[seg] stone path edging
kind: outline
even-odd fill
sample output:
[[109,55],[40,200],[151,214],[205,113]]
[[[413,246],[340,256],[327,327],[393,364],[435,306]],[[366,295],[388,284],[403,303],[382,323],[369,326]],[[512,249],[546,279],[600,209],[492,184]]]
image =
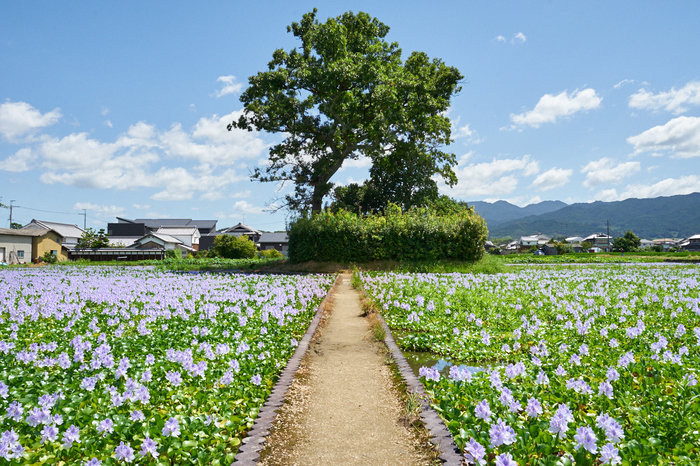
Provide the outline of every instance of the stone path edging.
[[252,428],[248,432],[246,437],[242,440],[242,444],[232,464],[242,466],[253,466],[257,464],[260,458],[260,452],[263,448],[264,444],[277,413],[276,411],[284,404],[286,393],[292,382],[295,374],[299,367],[301,361],[309,347],[310,342],[320,322],[327,301],[339,279],[341,275],[337,275],[335,282],[318,307],[316,313],[299,344],[295,352],[288,362],[267,400],[260,410]]
[[425,426],[429,431],[432,443],[436,445],[440,453],[440,458],[443,462],[445,466],[459,466],[463,464],[463,457],[452,436],[445,424],[434,409],[429,405],[423,385],[415,375],[403,354],[397,345],[388,326],[379,312],[377,316],[385,332],[384,342],[389,350],[402,377],[408,388],[409,392],[418,394],[421,400],[421,418]]

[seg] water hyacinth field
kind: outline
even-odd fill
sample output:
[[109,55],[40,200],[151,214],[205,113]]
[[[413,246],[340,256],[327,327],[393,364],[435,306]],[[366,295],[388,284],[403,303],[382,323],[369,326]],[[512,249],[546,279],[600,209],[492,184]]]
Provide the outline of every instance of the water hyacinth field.
[[3,464],[66,465],[158,464],[162,465],[231,464],[239,445],[313,317],[314,311],[333,282],[332,276],[304,276],[182,275],[145,269],[83,268],[8,269],[0,274],[0,457]]
[[[593,465],[700,464],[700,268],[693,266],[608,265],[565,268],[533,268],[515,273],[493,275],[361,273],[364,288],[380,309],[403,349],[429,352],[456,363],[444,374],[425,366],[419,371],[432,403],[448,426],[469,464],[526,465]],[[466,366],[481,367],[480,371],[467,371]]]

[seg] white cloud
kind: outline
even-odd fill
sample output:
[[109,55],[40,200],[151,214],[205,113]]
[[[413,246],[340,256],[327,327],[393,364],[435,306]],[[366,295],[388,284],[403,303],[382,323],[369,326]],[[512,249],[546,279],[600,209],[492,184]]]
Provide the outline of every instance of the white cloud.
[[599,107],[602,100],[596,93],[594,89],[589,88],[581,91],[575,90],[569,95],[564,91],[557,95],[545,94],[539,101],[533,110],[517,115],[512,113],[510,116],[511,121],[516,125],[512,127],[527,125],[537,128],[543,123],[554,123],[558,118],[562,117],[569,116],[580,111],[585,111]]
[[[157,200],[174,200],[191,199],[197,193],[203,200],[213,200],[228,197],[226,186],[248,178],[231,169],[218,170],[218,167],[229,167],[235,164],[238,172],[246,167],[242,159],[260,157],[267,145],[254,133],[242,130],[227,131],[226,125],[240,114],[235,112],[221,117],[217,115],[201,118],[190,131],[186,131],[177,123],[168,131],[161,131],[154,126],[141,121],[133,125],[113,142],[103,142],[93,138],[87,133],[73,133],[61,138],[45,136],[33,141],[33,147],[26,147],[0,162],[0,170],[16,172],[26,171],[36,168],[42,172],[37,176],[45,185],[58,183],[93,189],[118,189],[155,188],[161,190],[151,197]],[[199,163],[196,167],[177,166],[183,159]]]
[[109,120],[105,120],[103,124],[108,127],[112,128],[113,126],[112,122]]
[[527,37],[521,32],[519,32],[515,34],[511,40],[511,43],[517,43],[515,42],[524,43],[527,39]]
[[263,213],[263,208],[252,204],[246,201],[237,201],[231,208],[232,212],[239,214],[250,214],[255,215]]
[[700,81],[690,81],[683,88],[679,89],[672,88],[669,92],[662,92],[654,94],[645,89],[640,89],[629,98],[629,106],[633,108],[656,110],[663,109],[678,115],[689,110],[688,105],[700,105]]
[[106,116],[109,112],[110,114],[110,109],[107,107],[102,107],[101,114],[102,116]]
[[688,117],[682,116],[671,120],[664,125],[651,128],[636,136],[628,137],[626,141],[630,144],[634,145],[635,150],[635,154],[648,151],[670,151],[680,158],[700,157],[700,117]]
[[251,193],[252,194],[250,190],[243,190],[245,191],[241,191],[233,193],[228,196],[231,198],[247,198],[251,197]]
[[539,172],[539,162],[529,160],[530,156],[526,155],[521,158],[494,160],[486,163],[468,163],[472,153],[470,152],[460,158],[455,170],[458,180],[457,186],[450,188],[441,183],[441,190],[450,195],[462,198],[468,198],[474,196],[497,196],[512,193],[516,188],[519,181],[516,175],[531,176]]
[[623,79],[623,80],[619,82],[613,86],[615,89],[619,89],[621,87],[626,84],[633,84],[634,82],[634,80],[627,79]]
[[506,42],[506,38],[504,36],[500,35],[495,38],[496,41],[505,43]]
[[586,173],[586,179],[582,185],[591,188],[604,183],[620,183],[623,178],[627,177],[640,170],[640,162],[631,162],[617,163],[613,160],[608,158],[602,158],[596,161],[592,161],[582,168],[581,173]]
[[358,157],[360,158],[354,159],[346,159],[343,163],[341,167],[337,172],[341,172],[347,169],[354,168],[370,168],[372,165],[372,161],[369,157],[363,156]]
[[150,205],[133,204],[132,207],[139,210],[143,210],[150,209]]
[[14,154],[5,159],[0,162],[0,170],[12,172],[23,172],[32,169],[32,165],[36,158],[36,154],[33,153],[30,148],[22,148]]
[[614,201],[632,198],[654,198],[662,196],[684,195],[696,192],[700,192],[700,176],[692,175],[676,178],[668,178],[653,184],[649,185],[640,184],[628,185],[622,193],[618,195],[615,189],[604,190],[596,194],[595,200]]
[[563,169],[555,167],[537,176],[533,182],[532,186],[542,191],[546,191],[552,189],[563,186],[568,183],[573,171],[570,169]]
[[75,203],[72,209],[78,210],[82,210],[84,209],[88,211],[101,213],[106,214],[110,216],[122,216],[125,210],[123,207],[98,205],[88,202],[83,202],[81,203]]
[[40,128],[50,126],[58,122],[62,115],[59,108],[43,114],[38,110],[26,102],[10,102],[8,101],[0,105],[0,132],[9,142],[17,142],[20,137],[31,133]]
[[216,97],[221,97],[225,95],[238,93],[243,89],[243,84],[237,81],[235,76],[231,75],[226,76],[221,76],[217,78],[217,82],[221,82],[225,85],[221,89],[215,92]]

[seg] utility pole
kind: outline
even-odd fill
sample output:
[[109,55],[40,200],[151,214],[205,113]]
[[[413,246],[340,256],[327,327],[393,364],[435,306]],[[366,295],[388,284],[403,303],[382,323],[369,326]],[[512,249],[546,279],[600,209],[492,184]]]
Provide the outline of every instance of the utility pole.
[[86,209],[83,209],[83,211],[84,211],[82,215],[84,216],[84,228],[82,229],[86,230]]
[[13,202],[15,202],[15,200],[11,200],[10,203],[10,229],[12,228],[13,218],[12,214],[13,208]]
[[608,244],[607,248],[607,252],[610,252],[610,233],[609,224],[609,220],[607,220],[607,244]]

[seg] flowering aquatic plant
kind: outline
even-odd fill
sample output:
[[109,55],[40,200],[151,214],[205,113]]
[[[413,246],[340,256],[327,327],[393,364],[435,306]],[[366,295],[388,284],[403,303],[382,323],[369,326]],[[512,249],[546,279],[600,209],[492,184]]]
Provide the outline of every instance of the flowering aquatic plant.
[[[700,269],[696,266],[663,266],[550,268],[495,275],[444,274],[361,273],[362,284],[391,328],[399,331],[398,344],[404,349],[429,352],[455,363],[446,375],[426,366],[419,371],[425,387],[470,464],[512,464],[527,465],[590,464],[700,464],[700,287]],[[459,364],[484,368],[466,378]]]
[[183,275],[142,268],[64,268],[56,269],[15,269],[0,272],[0,459],[18,464],[112,465],[121,463],[206,464],[230,465],[234,459],[237,448],[292,353],[314,314],[314,310],[332,283],[332,276],[287,277],[213,274]]

